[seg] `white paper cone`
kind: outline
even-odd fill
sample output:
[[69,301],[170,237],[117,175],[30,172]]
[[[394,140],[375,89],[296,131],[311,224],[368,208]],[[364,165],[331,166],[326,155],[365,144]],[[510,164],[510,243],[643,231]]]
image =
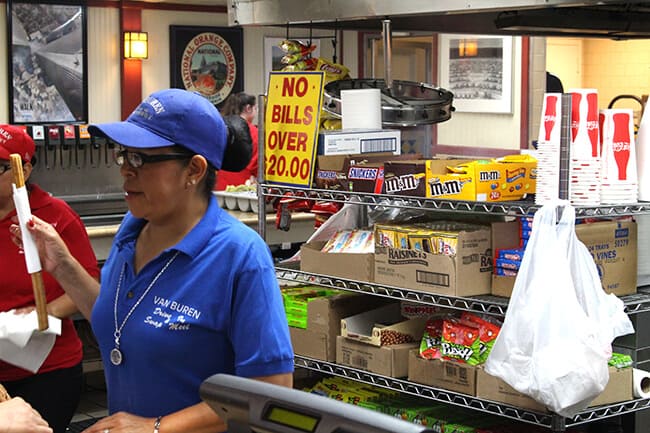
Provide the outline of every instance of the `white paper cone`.
[[15,184],[12,184],[13,192],[13,199],[17,214],[22,235],[22,241],[28,273],[31,274],[41,271],[41,266],[39,254],[30,232],[27,230],[26,225],[31,218],[31,212],[26,187],[16,188]]
[[638,196],[639,200],[646,201],[650,201],[650,106],[644,110],[638,131],[636,140],[637,158],[637,167],[638,185],[639,189]]
[[381,93],[380,89],[352,89],[341,91],[341,103],[342,129],[382,129],[381,106]]

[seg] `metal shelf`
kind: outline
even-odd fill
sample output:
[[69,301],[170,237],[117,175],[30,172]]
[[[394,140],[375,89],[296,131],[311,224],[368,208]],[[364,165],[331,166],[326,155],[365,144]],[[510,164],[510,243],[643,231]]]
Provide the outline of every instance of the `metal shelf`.
[[[485,202],[429,199],[428,198],[342,191],[321,189],[313,189],[261,184],[262,193],[267,196],[280,197],[291,195],[311,200],[320,200],[341,203],[356,203],[375,206],[393,207],[409,209],[459,213],[468,214],[486,214],[508,216],[532,216],[541,206],[528,201],[510,202]],[[621,205],[574,206],[577,219],[597,217],[612,217],[650,213],[650,202],[643,202],[635,204]]]
[[[278,279],[314,285],[401,300],[405,300],[455,309],[499,316],[505,316],[509,300],[506,298],[486,295],[467,297],[455,297],[424,292],[373,283],[344,279],[333,276],[309,273],[288,268],[276,267],[276,275]],[[624,303],[627,315],[650,311],[650,287],[643,287],[638,289],[638,293],[621,297]]]
[[562,432],[567,428],[596,420],[620,415],[644,409],[650,407],[650,399],[639,399],[611,405],[600,406],[581,412],[570,420],[553,413],[544,413],[527,410],[504,404],[481,399],[471,396],[415,383],[400,379],[379,375],[354,368],[302,356],[295,355],[294,360],[295,366],[351,379],[357,381],[437,401],[508,418],[515,420],[548,428],[555,432]]

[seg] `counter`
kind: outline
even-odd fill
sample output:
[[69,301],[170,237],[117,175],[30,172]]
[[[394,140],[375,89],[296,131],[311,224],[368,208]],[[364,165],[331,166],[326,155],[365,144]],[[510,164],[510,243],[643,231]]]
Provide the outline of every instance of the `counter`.
[[[296,213],[292,214],[291,230],[287,231],[283,231],[275,229],[275,213],[266,215],[266,242],[270,245],[275,245],[285,243],[296,243],[306,241],[310,235],[314,232],[314,222],[315,216],[311,213]],[[96,256],[100,264],[107,258],[114,236],[120,224],[110,224],[108,225],[87,226],[86,230],[88,234]],[[257,230],[258,214],[250,212],[232,211],[227,209],[227,212],[245,224]]]

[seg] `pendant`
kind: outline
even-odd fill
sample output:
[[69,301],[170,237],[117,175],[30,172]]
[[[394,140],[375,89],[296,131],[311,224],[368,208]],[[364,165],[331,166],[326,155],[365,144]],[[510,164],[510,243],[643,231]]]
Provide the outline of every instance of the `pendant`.
[[115,348],[111,350],[110,355],[110,359],[112,364],[117,366],[121,364],[123,360],[122,352],[117,348]]

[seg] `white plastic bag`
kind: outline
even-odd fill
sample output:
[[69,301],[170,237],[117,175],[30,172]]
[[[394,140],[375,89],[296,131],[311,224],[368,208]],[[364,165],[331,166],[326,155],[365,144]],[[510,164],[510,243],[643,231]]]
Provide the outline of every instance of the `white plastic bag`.
[[[531,234],[515,283],[503,326],[486,363],[485,371],[500,378],[517,390],[544,404],[551,410],[568,418],[585,409],[594,398],[603,391],[609,379],[607,362],[611,355],[611,342],[615,337],[634,332],[631,322],[623,310],[623,303],[615,295],[608,295],[603,291],[596,266],[585,245],[580,242],[575,233],[575,210],[567,201],[544,205],[535,215]],[[558,210],[562,212],[561,220],[557,218]]]

